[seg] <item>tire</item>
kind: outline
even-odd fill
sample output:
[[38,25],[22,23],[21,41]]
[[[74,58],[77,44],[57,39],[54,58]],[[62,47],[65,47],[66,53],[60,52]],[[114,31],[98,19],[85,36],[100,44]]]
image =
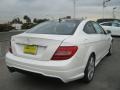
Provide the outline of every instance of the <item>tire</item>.
[[112,54],[112,43],[109,49],[109,51],[107,55],[107,56],[111,56]]
[[93,76],[94,78],[95,68],[95,57],[93,53],[89,58],[86,68],[84,74],[85,74],[84,79],[83,77],[84,82],[89,83],[91,80],[92,82]]

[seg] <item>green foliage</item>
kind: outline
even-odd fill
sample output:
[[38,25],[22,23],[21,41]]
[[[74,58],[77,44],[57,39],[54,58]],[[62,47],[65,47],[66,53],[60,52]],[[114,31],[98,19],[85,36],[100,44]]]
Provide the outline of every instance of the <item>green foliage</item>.
[[22,22],[19,18],[15,18],[9,23],[13,24],[18,23],[18,24],[22,24]]
[[22,29],[29,29],[37,25],[38,24],[29,23],[25,23],[22,25]]
[[26,22],[27,23],[23,23],[20,19],[19,17],[15,18],[11,21],[7,22],[9,23],[4,24],[0,24],[0,32],[2,32],[9,31],[14,29],[16,28],[12,27],[12,24],[22,24],[22,27],[20,28],[25,29],[29,29],[37,25],[46,21],[49,21],[49,19],[44,18],[46,19],[40,19],[34,18],[33,21],[33,23],[30,17],[26,15],[25,14],[23,18]]
[[25,22],[27,23],[31,23],[31,20],[29,16],[26,15],[22,18],[27,21]]
[[9,24],[0,24],[0,32],[4,32],[9,31],[15,28],[13,27]]
[[38,19],[34,18],[33,22],[37,24],[47,21],[49,21],[49,19]]
[[[26,22],[28,23],[23,23],[22,28],[23,29],[29,29],[39,24],[49,20],[50,19],[38,19],[34,18],[33,23],[28,22],[30,23]],[[26,16],[23,17],[26,18]]]

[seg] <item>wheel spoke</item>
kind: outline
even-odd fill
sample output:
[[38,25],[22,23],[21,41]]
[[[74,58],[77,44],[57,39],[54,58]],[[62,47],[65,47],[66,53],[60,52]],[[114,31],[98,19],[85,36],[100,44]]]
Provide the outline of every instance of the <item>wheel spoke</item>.
[[91,58],[88,68],[88,78],[91,79],[92,79],[92,78],[94,74],[94,58],[91,57]]

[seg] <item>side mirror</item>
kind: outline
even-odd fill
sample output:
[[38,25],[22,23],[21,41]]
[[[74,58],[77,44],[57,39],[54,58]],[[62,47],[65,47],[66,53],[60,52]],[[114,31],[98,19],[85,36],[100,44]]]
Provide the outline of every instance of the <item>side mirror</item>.
[[108,34],[111,34],[111,31],[110,30],[106,30],[107,35]]

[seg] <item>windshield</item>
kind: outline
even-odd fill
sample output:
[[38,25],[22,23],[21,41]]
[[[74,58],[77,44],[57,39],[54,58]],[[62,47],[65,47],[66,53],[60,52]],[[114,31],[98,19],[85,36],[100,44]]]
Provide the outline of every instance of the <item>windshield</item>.
[[64,35],[70,35],[74,34],[75,31],[77,27],[80,23],[80,20],[66,20],[62,21],[50,21],[40,24],[37,26],[25,32],[28,33],[43,34],[49,34]]

